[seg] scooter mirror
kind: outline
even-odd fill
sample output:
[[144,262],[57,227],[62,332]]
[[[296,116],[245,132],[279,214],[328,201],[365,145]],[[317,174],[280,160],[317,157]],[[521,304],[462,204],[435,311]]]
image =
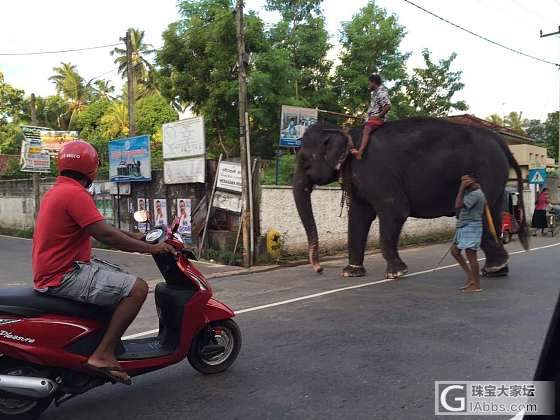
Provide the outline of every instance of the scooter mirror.
[[142,223],[147,221],[148,219],[148,212],[145,210],[140,210],[135,212],[134,211],[133,217],[136,222]]

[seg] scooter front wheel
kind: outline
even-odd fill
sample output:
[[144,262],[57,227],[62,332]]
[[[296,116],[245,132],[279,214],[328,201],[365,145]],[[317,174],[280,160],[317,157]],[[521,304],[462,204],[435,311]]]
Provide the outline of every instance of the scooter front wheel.
[[198,334],[194,339],[188,354],[188,360],[192,367],[203,374],[213,374],[222,372],[228,369],[235,361],[239,353],[242,343],[241,332],[236,322],[231,319],[212,322],[202,330]]

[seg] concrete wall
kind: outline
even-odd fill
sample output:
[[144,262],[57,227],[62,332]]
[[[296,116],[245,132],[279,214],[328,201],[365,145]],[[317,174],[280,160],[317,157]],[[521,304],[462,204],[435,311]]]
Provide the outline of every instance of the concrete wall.
[[[296,210],[291,187],[279,187],[263,186],[260,213],[261,231],[264,235],[268,229],[273,228],[285,235],[285,245],[288,250],[300,250],[306,247],[306,235]],[[332,246],[345,247],[347,239],[347,209],[345,208],[340,218],[341,189],[335,188],[318,188],[312,192],[312,203],[319,234],[320,246],[324,248]],[[431,235],[450,233],[454,228],[456,219],[447,217],[433,219],[419,219],[409,218],[404,227],[401,238],[406,240]],[[371,229],[369,236],[370,244],[379,240],[379,227],[377,219]]]
[[[30,180],[6,180],[0,181],[0,227],[14,229],[24,229],[33,227],[34,223],[33,214],[34,216],[34,205],[32,181]],[[53,180],[47,180],[42,182],[41,187],[41,193],[43,194],[49,189],[52,184]]]

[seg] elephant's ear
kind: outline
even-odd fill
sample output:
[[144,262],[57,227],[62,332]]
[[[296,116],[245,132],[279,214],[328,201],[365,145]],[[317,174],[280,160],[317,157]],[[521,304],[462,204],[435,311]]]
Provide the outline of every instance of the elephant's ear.
[[331,133],[323,138],[323,142],[325,146],[326,151],[325,155],[325,159],[329,165],[334,169],[338,171],[339,170],[347,155],[348,151],[348,143],[346,137],[342,133],[338,132],[336,133]]

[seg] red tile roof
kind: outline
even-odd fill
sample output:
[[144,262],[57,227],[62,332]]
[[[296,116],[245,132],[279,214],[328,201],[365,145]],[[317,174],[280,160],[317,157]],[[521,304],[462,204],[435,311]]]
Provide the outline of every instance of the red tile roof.
[[507,127],[501,125],[495,124],[489,121],[482,119],[470,114],[461,114],[447,117],[447,119],[453,122],[461,124],[474,126],[483,127],[490,129],[504,135],[511,136],[526,142],[534,143],[535,140],[522,134],[516,132]]

